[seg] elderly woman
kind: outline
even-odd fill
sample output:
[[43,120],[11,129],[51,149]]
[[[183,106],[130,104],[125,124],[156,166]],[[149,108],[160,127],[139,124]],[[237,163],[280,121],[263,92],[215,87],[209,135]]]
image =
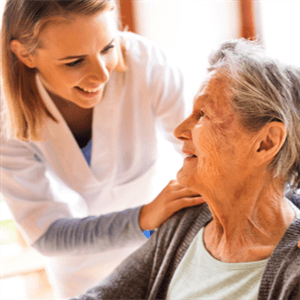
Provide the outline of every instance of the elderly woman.
[[177,178],[181,184],[201,194],[206,203],[199,206],[180,211],[158,229],[146,244],[121,264],[105,281],[76,299],[245,299],[277,300],[300,299],[300,249],[296,246],[300,236],[300,210],[284,196],[287,187],[295,191],[300,188],[300,72],[295,68],[285,66],[266,56],[254,42],[242,40],[225,42],[211,57],[208,77],[195,97],[193,112],[175,131],[175,136],[184,142],[183,151],[187,156]]

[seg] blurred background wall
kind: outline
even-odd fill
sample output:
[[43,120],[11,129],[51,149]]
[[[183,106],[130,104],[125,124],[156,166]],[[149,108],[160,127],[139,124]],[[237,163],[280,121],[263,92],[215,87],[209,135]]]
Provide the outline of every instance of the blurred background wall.
[[183,70],[188,79],[192,91],[198,87],[205,74],[207,63],[207,58],[212,49],[225,40],[242,37],[250,38],[256,36],[269,54],[283,61],[300,66],[300,0],[187,0],[176,1],[170,0],[138,0],[132,1],[120,0],[125,7],[131,1],[134,30],[138,33],[162,45]]
[[225,40],[233,38],[238,38],[240,35],[240,24],[239,1],[208,1],[204,0],[196,1],[157,1],[134,1],[137,32],[147,37],[163,46],[169,54],[184,71],[189,87],[193,96],[195,89],[198,89],[199,85],[206,73],[207,62],[207,58],[212,49]]

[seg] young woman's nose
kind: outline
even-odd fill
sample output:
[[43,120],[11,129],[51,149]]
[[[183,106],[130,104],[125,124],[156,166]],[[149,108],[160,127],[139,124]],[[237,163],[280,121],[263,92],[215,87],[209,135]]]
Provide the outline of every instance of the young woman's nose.
[[177,127],[174,131],[174,136],[180,140],[187,140],[191,139],[191,122],[190,118],[187,118],[178,126]]
[[104,58],[98,57],[93,61],[92,61],[91,65],[90,80],[96,82],[102,83],[106,83],[108,81],[109,77],[109,71],[107,68],[105,60],[102,59]]

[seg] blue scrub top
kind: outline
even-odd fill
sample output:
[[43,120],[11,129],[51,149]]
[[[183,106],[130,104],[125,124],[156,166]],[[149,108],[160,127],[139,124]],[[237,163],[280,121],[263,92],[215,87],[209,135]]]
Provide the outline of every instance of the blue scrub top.
[[85,146],[82,148],[81,149],[82,152],[89,166],[90,166],[91,158],[91,153],[92,143],[92,139],[90,139],[86,146]]

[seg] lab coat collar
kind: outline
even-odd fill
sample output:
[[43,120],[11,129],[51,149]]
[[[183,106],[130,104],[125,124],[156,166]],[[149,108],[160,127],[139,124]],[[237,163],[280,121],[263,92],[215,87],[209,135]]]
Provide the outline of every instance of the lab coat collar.
[[88,165],[69,127],[44,87],[40,79],[38,73],[36,76],[36,82],[38,90],[46,106],[51,114],[57,119],[57,123],[52,120],[53,119],[48,118],[43,130],[42,136],[43,140],[36,143],[44,155],[50,166],[54,171],[61,178],[73,189],[80,193],[99,185],[97,178],[93,174],[91,169]]

